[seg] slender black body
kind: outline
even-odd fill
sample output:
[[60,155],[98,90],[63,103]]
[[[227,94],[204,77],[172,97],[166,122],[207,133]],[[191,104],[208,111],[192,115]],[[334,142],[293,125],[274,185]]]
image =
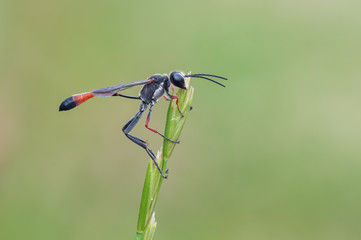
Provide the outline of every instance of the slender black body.
[[[133,99],[141,100],[139,111],[125,124],[122,130],[127,137],[132,141],[143,148],[144,148],[155,164],[163,178],[168,178],[162,171],[157,163],[155,154],[148,148],[147,143],[143,140],[130,134],[130,131],[135,127],[142,115],[149,105],[150,105],[148,114],[145,125],[147,129],[158,134],[164,138],[174,143],[179,143],[179,141],[171,140],[156,130],[148,126],[150,119],[152,110],[154,105],[160,98],[166,94],[171,99],[176,99],[176,103],[179,111],[182,116],[184,115],[180,110],[178,104],[178,96],[173,96],[168,92],[171,85],[184,89],[186,89],[184,77],[189,77],[202,78],[211,81],[224,87],[224,85],[210,78],[213,77],[227,80],[226,78],[214,75],[206,74],[194,74],[186,75],[181,72],[174,71],[169,76],[165,75],[156,74],[144,80],[134,82],[126,83],[94,90],[93,91],[74,95],[64,100],[60,106],[58,111],[65,111],[74,108],[80,104],[95,96],[99,97],[118,96]],[[138,97],[120,94],[117,92],[139,85],[144,85],[140,92]]]

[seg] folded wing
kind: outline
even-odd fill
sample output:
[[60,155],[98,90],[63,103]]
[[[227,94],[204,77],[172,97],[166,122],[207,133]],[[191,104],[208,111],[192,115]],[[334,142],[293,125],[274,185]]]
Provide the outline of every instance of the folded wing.
[[97,89],[90,92],[83,93],[74,95],[70,97],[69,97],[62,102],[59,108],[59,111],[66,111],[74,108],[84,102],[95,96],[98,97],[108,97],[113,95],[118,92],[135,86],[147,84],[151,83],[155,80],[153,78],[149,78],[144,80],[127,83],[125,83],[113,86]]

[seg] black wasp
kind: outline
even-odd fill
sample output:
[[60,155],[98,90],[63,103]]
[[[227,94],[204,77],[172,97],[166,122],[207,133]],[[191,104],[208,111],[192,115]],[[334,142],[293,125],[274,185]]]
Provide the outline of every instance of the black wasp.
[[[179,141],[175,141],[168,138],[156,130],[148,126],[152,110],[155,103],[163,96],[168,100],[175,98],[178,109],[183,118],[183,114],[179,108],[178,103],[178,97],[170,95],[169,90],[172,85],[182,89],[187,89],[185,83],[185,77],[190,77],[206,79],[224,87],[224,85],[210,78],[212,77],[227,80],[226,78],[219,76],[208,74],[191,74],[185,75],[184,73],[177,71],[172,71],[168,78],[168,75],[155,74],[144,80],[121,84],[113,86],[97,89],[92,91],[74,95],[64,100],[59,107],[59,111],[66,111],[74,108],[84,102],[95,96],[100,97],[118,96],[121,97],[141,100],[140,108],[136,115],[132,118],[123,126],[122,130],[127,137],[132,141],[146,150],[146,151],[153,161],[157,168],[163,178],[168,178],[161,170],[156,160],[155,154],[148,148],[147,143],[143,140],[128,133],[135,127],[142,115],[149,105],[150,105],[145,127],[153,132],[174,143],[179,143]],[[117,92],[139,85],[144,85],[141,90],[138,97],[120,94]],[[168,99],[165,94],[169,97]]]

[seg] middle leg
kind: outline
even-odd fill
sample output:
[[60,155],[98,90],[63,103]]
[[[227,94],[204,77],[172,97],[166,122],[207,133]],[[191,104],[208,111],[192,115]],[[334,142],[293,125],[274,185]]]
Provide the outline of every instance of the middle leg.
[[150,107],[149,110],[145,125],[146,128],[153,132],[158,134],[167,140],[173,143],[180,143],[180,141],[175,141],[170,139],[155,129],[151,128],[148,126],[149,124],[150,119],[153,106],[154,106],[154,103],[152,102]]

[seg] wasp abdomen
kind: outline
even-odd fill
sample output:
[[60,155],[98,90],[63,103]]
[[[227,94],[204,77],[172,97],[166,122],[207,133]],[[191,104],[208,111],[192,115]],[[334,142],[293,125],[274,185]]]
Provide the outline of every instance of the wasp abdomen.
[[66,111],[74,108],[84,102],[93,97],[94,97],[93,93],[92,92],[89,92],[85,93],[74,95],[64,100],[61,104],[59,108],[59,111]]

